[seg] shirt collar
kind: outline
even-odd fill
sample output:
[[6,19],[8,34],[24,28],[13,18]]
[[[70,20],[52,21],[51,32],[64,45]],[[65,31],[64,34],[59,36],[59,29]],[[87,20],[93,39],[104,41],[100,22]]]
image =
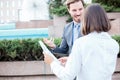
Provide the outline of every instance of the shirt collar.
[[81,23],[78,23],[74,21],[73,20],[74,24],[74,28],[76,25],[79,25],[80,27]]
[[73,20],[75,26],[76,25],[80,25],[80,23],[78,23],[74,21]]
[[93,33],[92,31],[89,35],[88,33],[88,36],[92,36],[96,38],[111,38],[111,36],[106,32],[101,32],[99,33],[95,31]]

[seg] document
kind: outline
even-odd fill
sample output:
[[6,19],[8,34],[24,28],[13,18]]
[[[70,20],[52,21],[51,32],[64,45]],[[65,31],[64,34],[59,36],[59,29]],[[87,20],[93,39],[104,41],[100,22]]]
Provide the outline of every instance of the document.
[[42,51],[53,57],[55,61],[56,59],[58,62],[58,60],[49,50],[46,46],[42,41],[39,41],[39,43],[42,49],[44,50]]

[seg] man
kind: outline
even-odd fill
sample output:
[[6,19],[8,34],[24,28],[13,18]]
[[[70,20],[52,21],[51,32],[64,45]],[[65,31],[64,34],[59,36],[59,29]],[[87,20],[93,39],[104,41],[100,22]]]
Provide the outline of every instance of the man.
[[70,55],[68,54],[72,52],[71,51],[74,41],[78,38],[81,37],[80,31],[80,27],[81,17],[84,10],[83,3],[84,5],[83,0],[67,0],[65,3],[67,7],[68,11],[71,16],[73,20],[71,23],[67,24],[64,28],[62,40],[60,47],[57,47],[52,41],[47,39],[43,39],[44,43],[46,43],[50,48],[51,46],[51,48],[54,53],[58,53]]

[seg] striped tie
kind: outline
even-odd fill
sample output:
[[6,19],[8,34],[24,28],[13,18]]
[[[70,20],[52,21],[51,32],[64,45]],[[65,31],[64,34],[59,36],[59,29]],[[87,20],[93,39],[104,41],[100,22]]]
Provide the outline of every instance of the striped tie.
[[79,35],[79,31],[80,25],[78,24],[74,26],[74,33],[73,44],[74,42],[78,37]]

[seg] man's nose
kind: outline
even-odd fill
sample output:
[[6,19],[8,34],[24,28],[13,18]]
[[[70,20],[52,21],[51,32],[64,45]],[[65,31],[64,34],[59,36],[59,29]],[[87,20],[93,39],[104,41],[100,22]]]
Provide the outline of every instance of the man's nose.
[[76,15],[80,15],[81,13],[81,11],[77,10]]

